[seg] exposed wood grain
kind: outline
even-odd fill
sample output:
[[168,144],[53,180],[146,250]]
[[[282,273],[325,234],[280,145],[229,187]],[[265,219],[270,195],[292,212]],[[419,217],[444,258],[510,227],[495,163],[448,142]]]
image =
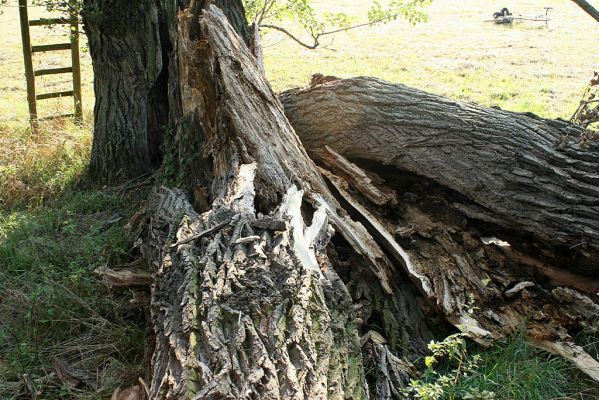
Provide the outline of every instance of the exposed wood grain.
[[581,149],[576,142],[583,130],[564,121],[543,119],[532,115],[509,112],[456,101],[397,84],[392,84],[372,78],[340,79],[326,84],[285,92],[281,96],[288,118],[308,150],[328,146],[348,159],[367,159],[426,177],[467,197],[470,203],[462,205],[462,209],[469,217],[493,223],[511,231],[533,236],[540,243],[545,243],[547,248],[559,247],[579,264],[586,264],[587,271],[597,271],[599,256],[599,143],[588,150]]

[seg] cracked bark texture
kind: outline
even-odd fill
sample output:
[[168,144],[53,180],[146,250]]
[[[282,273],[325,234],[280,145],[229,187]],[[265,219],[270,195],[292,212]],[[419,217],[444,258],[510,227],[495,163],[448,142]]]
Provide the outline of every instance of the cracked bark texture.
[[[573,337],[582,325],[593,332],[599,332],[599,322],[592,316],[597,314],[599,281],[568,273],[516,250],[490,243],[484,226],[469,222],[461,213],[461,208],[451,205],[456,194],[433,181],[386,166],[374,165],[356,176],[370,175],[366,183],[377,182],[380,192],[394,190],[402,194],[396,207],[378,207],[370,198],[373,191],[363,185],[353,185],[346,179],[331,172],[348,168],[349,161],[325,146],[313,153],[315,161],[323,166],[322,173],[343,207],[372,234],[379,245],[392,255],[404,254],[403,275],[398,269],[391,278],[391,283],[400,276],[407,276],[427,302],[420,302],[414,306],[427,316],[439,316],[480,344],[485,345],[523,331],[532,344],[570,359],[593,379],[599,381],[599,363],[576,344]],[[383,333],[387,343],[406,343],[404,334],[398,338],[393,329],[385,329]],[[373,312],[380,312],[388,307],[374,303]],[[386,321],[383,325],[388,328],[393,326],[394,322]],[[351,290],[354,300],[361,297]],[[401,317],[394,317],[390,321],[401,321]],[[407,280],[403,278],[404,292]],[[354,164],[352,170],[361,168]]]
[[94,134],[90,165],[90,175],[98,181],[112,184],[150,172],[159,163],[160,127],[166,106],[164,98],[154,94],[162,66],[162,53],[158,23],[158,8],[154,1],[143,0],[125,3],[113,0],[84,0],[82,9],[83,25],[88,41],[93,64],[95,101],[94,114]]
[[[422,314],[405,308],[416,303],[414,290],[396,296],[393,286],[386,286],[385,277],[392,275],[395,265],[361,224],[351,219],[339,205],[286,119],[281,105],[264,78],[247,47],[218,8],[208,4],[199,15],[192,9],[179,12],[170,68],[169,88],[171,109],[178,111],[179,135],[188,137],[187,147],[179,147],[179,161],[190,155],[195,171],[188,176],[195,185],[193,204],[182,191],[161,187],[153,193],[144,209],[140,249],[150,262],[154,280],[151,305],[151,322],[155,337],[150,390],[151,399],[245,399],[350,399],[370,397],[364,366],[372,360],[362,354],[360,334],[352,295],[331,262],[328,243],[336,230],[349,258],[348,265],[358,277],[361,269],[375,279],[361,283],[361,292],[375,293],[379,302],[392,304],[393,319],[411,321],[405,326],[414,326],[411,355],[418,353],[430,337]],[[397,391],[406,378],[398,351],[393,354],[390,345],[378,343],[372,371],[383,367],[386,373],[377,378],[382,392]]]
[[599,176],[597,172],[598,144],[588,150],[579,148],[576,142],[583,129],[563,121],[543,119],[530,114],[519,114],[456,101],[397,84],[392,84],[373,78],[361,77],[334,81],[326,84],[285,92],[280,96],[289,120],[308,150],[327,146],[351,160],[363,159],[373,161],[426,177],[464,196],[467,200],[461,202],[462,211],[467,217],[484,221],[517,234],[521,238],[532,238],[545,253],[563,253],[561,261],[569,263],[571,268],[595,275],[599,258]]
[[[171,48],[168,59],[169,120],[174,128],[171,159],[193,197],[178,189],[156,187],[141,215],[139,248],[149,262],[154,281],[151,291],[151,323],[154,338],[150,385],[150,399],[396,399],[414,373],[414,363],[423,355],[435,329],[455,326],[483,344],[524,329],[537,345],[565,356],[585,353],[573,343],[570,332],[582,323],[599,330],[591,319],[597,299],[550,282],[527,284],[531,271],[526,265],[538,261],[525,254],[516,255],[480,243],[481,229],[463,222],[463,208],[447,203],[462,196],[434,185],[434,181],[406,176],[406,170],[355,163],[322,144],[312,154],[319,167],[310,159],[285,116],[283,107],[271,90],[239,30],[230,24],[227,15],[214,5],[193,2],[185,10],[168,9],[177,18],[168,27]],[[589,358],[581,357],[578,363],[593,366]]]

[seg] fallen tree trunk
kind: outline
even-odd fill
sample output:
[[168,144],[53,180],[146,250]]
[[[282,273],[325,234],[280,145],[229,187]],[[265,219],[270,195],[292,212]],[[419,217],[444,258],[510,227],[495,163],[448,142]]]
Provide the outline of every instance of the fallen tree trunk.
[[595,276],[599,268],[599,203],[598,144],[586,151],[578,146],[578,139],[583,129],[563,121],[543,119],[530,114],[515,113],[455,101],[401,85],[390,84],[373,78],[353,78],[286,92],[281,95],[286,114],[308,150],[327,146],[351,160],[363,160],[380,164],[382,170],[391,166],[427,178],[463,196],[454,203],[467,218],[490,224],[498,233],[507,232],[504,239],[526,251],[534,251],[546,258],[554,259],[573,270]]
[[192,6],[178,13],[176,28],[169,31],[173,47],[169,65],[169,88],[172,124],[176,127],[176,155],[168,154],[164,158],[180,160],[182,176],[194,198],[183,190],[157,186],[136,220],[140,239],[137,243],[149,265],[153,280],[150,309],[154,345],[149,390],[150,399],[297,399],[398,398],[414,373],[413,363],[421,360],[434,333],[460,329],[483,344],[524,329],[536,345],[564,355],[578,355],[578,362],[597,380],[593,362],[573,341],[570,333],[582,324],[599,329],[591,318],[597,306],[593,299],[572,289],[552,287],[549,283],[529,282],[530,270],[521,268],[527,255],[518,258],[481,242],[477,231],[462,227],[452,209],[442,216],[430,210],[437,198],[448,194],[413,185],[411,191],[422,203],[407,202],[394,185],[326,147],[315,153],[320,168],[311,160],[284,115],[283,107],[271,90],[249,49],[217,7],[208,4],[202,11]]

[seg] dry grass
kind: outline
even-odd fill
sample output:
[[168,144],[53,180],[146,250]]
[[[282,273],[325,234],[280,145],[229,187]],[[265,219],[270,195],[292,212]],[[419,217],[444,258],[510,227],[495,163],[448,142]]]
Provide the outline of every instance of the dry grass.
[[26,129],[18,130],[9,134],[0,134],[0,192],[0,208],[11,209],[21,206],[38,206],[62,192],[76,181],[84,169],[88,159],[91,142],[90,127],[88,123],[81,127],[76,125],[69,121],[57,121],[47,125],[37,135],[33,135]]
[[[329,49],[307,50],[289,41],[278,43],[281,38],[279,34],[269,34],[264,38],[266,69],[274,88],[280,90],[307,83],[314,72],[343,77],[362,75],[376,76],[389,81],[402,83],[435,93],[487,105],[496,105],[509,110],[534,112],[546,117],[569,118],[574,111],[593,70],[599,68],[599,50],[595,39],[599,34],[599,25],[572,2],[560,0],[513,0],[508,2],[495,0],[433,0],[428,23],[414,26],[399,21],[375,28],[365,28],[336,36]],[[515,14],[536,15],[544,12],[543,7],[550,6],[554,8],[550,13],[552,20],[547,27],[544,23],[527,22],[517,23],[512,27],[483,22],[492,17],[492,13],[506,6]],[[324,9],[346,11],[359,21],[368,7],[369,1],[338,0],[334,1],[315,0]]]
[[[85,50],[82,54],[84,121],[82,126],[75,125],[71,120],[55,120],[42,123],[40,131],[34,135],[29,129],[28,112],[17,4],[17,0],[10,0],[7,6],[0,7],[0,35],[3,41],[0,52],[0,209],[8,210],[23,206],[36,206],[54,197],[74,181],[84,171],[91,144],[93,97],[93,80],[89,55]],[[64,43],[69,40],[64,27],[50,29],[39,27],[31,27],[32,44]],[[72,98],[38,101],[38,110],[40,117],[64,114],[73,112]],[[39,93],[67,90],[71,89],[71,76],[66,74],[37,78],[36,86]],[[34,69],[70,66],[70,54],[67,50],[34,56]],[[30,7],[30,19],[50,16],[42,7]]]

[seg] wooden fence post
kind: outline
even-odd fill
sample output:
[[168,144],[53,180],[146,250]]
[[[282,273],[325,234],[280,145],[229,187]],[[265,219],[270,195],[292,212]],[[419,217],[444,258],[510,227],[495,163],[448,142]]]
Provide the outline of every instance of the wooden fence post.
[[75,11],[76,9],[76,0],[70,0],[70,32],[71,44],[72,66],[73,91],[74,95],[75,119],[78,123],[82,123],[82,105],[81,82],[80,60],[79,45],[79,30],[78,17]]
[[30,119],[31,126],[33,131],[37,131],[38,125],[37,107],[36,103],[35,84],[35,79],[33,67],[31,43],[29,28],[29,23],[27,7],[27,0],[19,0],[19,10],[23,50],[27,90],[27,95]]

